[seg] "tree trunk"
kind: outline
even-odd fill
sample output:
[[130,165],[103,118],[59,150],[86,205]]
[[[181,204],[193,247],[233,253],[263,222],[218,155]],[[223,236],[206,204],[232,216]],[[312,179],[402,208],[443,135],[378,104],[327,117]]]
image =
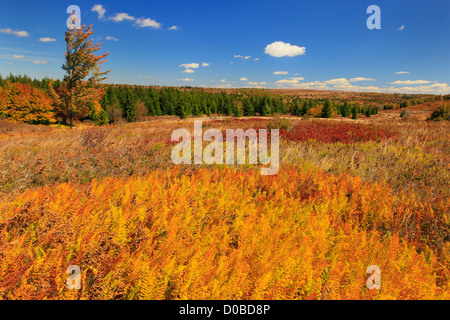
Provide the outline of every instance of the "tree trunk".
[[74,117],[70,116],[70,129],[72,129],[73,125],[73,118]]

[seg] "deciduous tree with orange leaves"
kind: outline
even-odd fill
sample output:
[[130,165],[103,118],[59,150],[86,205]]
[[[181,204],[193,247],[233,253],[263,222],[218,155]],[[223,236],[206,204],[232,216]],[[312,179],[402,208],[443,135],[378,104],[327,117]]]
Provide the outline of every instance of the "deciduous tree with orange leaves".
[[29,84],[13,83],[6,81],[5,85],[0,90],[0,116],[6,117],[7,119],[34,124],[49,124],[55,121],[52,103],[53,103],[52,99],[46,94],[37,88],[30,86]]
[[88,28],[84,25],[77,29],[67,30],[64,37],[67,44],[66,61],[62,68],[66,73],[62,85],[55,90],[50,83],[50,91],[56,102],[56,112],[63,117],[64,121],[69,120],[69,124],[72,129],[74,119],[87,116],[91,110],[92,105],[99,112],[101,107],[99,101],[102,97],[104,93],[104,87],[99,83],[107,78],[106,75],[111,70],[103,71],[101,65],[107,61],[103,59],[110,53],[98,55],[94,54],[101,49],[101,42],[95,45],[90,37],[94,34],[91,24]]

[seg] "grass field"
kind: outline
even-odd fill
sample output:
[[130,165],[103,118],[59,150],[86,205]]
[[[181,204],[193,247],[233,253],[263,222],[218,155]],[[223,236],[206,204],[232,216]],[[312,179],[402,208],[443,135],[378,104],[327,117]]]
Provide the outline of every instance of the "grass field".
[[[258,165],[172,165],[170,133],[179,128],[193,129],[193,118],[157,117],[139,123],[98,127],[79,124],[74,128],[33,126],[4,121],[0,122],[0,297],[4,299],[299,299],[450,299],[449,142],[450,123],[421,121],[423,114],[432,111],[417,105],[418,116],[405,120],[399,120],[399,110],[389,110],[367,119],[302,120],[297,117],[287,117],[291,126],[280,134],[280,171],[275,176],[260,176]],[[203,129],[266,128],[275,121],[270,117],[239,118],[223,117],[203,117]],[[382,290],[369,290],[366,286],[366,267],[377,264],[381,270]],[[66,286],[68,265],[78,265],[82,273],[82,290],[69,290]]]

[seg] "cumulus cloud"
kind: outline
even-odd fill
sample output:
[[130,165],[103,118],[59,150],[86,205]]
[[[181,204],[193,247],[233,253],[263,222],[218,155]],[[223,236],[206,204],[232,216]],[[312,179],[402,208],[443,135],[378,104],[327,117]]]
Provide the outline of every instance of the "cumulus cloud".
[[251,58],[251,56],[243,56],[239,54],[240,55],[235,55],[232,57],[237,58],[241,58],[247,60]]
[[44,64],[47,64],[49,62],[41,60],[36,60],[32,63],[37,64],[42,64],[40,65]]
[[292,45],[289,43],[285,43],[281,41],[275,41],[265,47],[265,53],[271,55],[269,56],[278,57],[286,57],[284,56],[293,57],[306,54],[305,53],[305,47],[300,47],[296,45]]
[[21,55],[13,54],[13,58],[16,59],[24,59],[25,57],[25,55]]
[[161,28],[161,24],[158,22],[152,19],[148,18],[138,18],[137,20],[136,18],[135,24],[139,26],[140,27],[151,27],[157,29],[157,28]]
[[408,74],[411,72],[405,71],[400,71],[396,72],[396,74]]
[[261,59],[258,58],[254,58],[254,61],[259,61]]
[[301,77],[292,77],[289,79],[284,79],[276,81],[275,84],[297,84],[301,81],[305,79]]
[[188,78],[184,78],[183,79],[179,79],[177,80],[185,82],[196,81],[194,79]]
[[43,37],[41,38],[37,41],[44,42],[55,42],[56,40],[56,39],[48,37]]
[[367,81],[376,81],[375,79],[363,77],[357,77],[349,79],[349,82]]
[[248,87],[257,88],[265,88],[266,82],[261,82],[250,81],[246,83]]
[[403,25],[395,30],[399,31],[403,31],[405,27],[405,25]]
[[325,81],[325,83],[330,84],[334,84],[334,85],[338,84],[340,85],[347,84],[350,82],[345,78],[336,78],[338,79],[333,79]]
[[[304,83],[292,83],[290,84],[290,88],[301,89],[308,89],[321,90],[325,90],[329,89],[326,83],[315,81],[314,82]],[[281,87],[285,86],[282,84],[276,84],[276,86]]]
[[99,13],[98,14],[98,18],[101,19],[102,19],[106,11],[104,7],[102,5],[98,4],[94,5],[91,9],[91,11]]
[[220,81],[221,83],[225,83],[226,81],[226,79],[221,79]]
[[275,75],[285,75],[289,73],[286,71],[276,71],[272,73]]
[[179,27],[175,25],[173,26],[172,26],[168,29],[171,30],[179,30]]
[[195,73],[195,71],[191,69],[185,69],[185,70],[181,72],[185,73]]
[[449,94],[450,92],[450,88],[447,83],[433,83],[435,84],[410,87],[401,87],[399,88],[391,87],[387,89],[389,92],[408,93],[412,93],[433,94]]
[[[285,85],[289,85],[289,88],[301,89],[324,90],[354,91],[364,91],[379,92],[385,90],[374,86],[370,86],[366,87],[352,85],[348,79],[344,78],[339,78],[327,80],[322,82],[320,81],[316,81],[305,83],[298,82],[304,78],[294,78],[282,80],[276,82],[276,86],[281,87]],[[352,79],[358,79],[357,77]]]
[[189,63],[187,64],[180,64],[179,67],[183,67],[191,69],[194,69],[199,68],[199,64],[197,63]]
[[238,79],[241,81],[245,81],[249,80],[245,77]]
[[396,87],[392,86],[390,87],[366,86],[358,86],[351,83],[350,80],[357,78],[353,78],[349,80],[345,78],[340,78],[323,81],[316,81],[305,83],[298,82],[300,78],[291,78],[289,79],[285,79],[275,82],[275,86],[279,88],[301,89],[322,90],[336,90],[341,91],[364,92],[402,93],[417,94],[440,94],[444,95],[450,93],[450,88],[447,83],[431,83],[430,81],[422,80],[417,80],[413,81],[409,80],[405,81],[396,81],[391,84],[422,84],[424,85]]
[[206,67],[210,66],[210,63],[203,62],[202,65],[202,67]]
[[105,38],[106,40],[115,41],[119,41],[119,39],[111,36],[106,36]]
[[108,19],[113,20],[115,22],[121,22],[125,20],[134,21],[135,25],[143,28],[145,27],[149,27],[157,29],[157,28],[161,28],[161,23],[158,22],[150,18],[136,18],[132,16],[127,13],[116,13],[116,15]]
[[403,81],[399,80],[397,81],[392,82],[389,84],[399,84],[408,85],[423,84],[427,84],[432,82],[425,80],[405,80]]
[[9,28],[4,28],[6,29],[0,29],[0,33],[6,34],[10,34],[14,35],[18,37],[28,37],[30,36],[28,32],[26,31],[21,31],[13,30]]
[[127,13],[118,13],[113,17],[111,19],[116,22],[120,22],[125,20],[129,20],[133,21],[135,18]]

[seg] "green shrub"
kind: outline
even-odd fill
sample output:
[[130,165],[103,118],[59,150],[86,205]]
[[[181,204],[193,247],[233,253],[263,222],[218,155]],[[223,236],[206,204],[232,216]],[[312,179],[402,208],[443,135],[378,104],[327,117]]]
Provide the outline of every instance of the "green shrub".
[[449,105],[441,105],[433,112],[429,119],[430,120],[437,121],[446,120],[450,120],[450,110]]

